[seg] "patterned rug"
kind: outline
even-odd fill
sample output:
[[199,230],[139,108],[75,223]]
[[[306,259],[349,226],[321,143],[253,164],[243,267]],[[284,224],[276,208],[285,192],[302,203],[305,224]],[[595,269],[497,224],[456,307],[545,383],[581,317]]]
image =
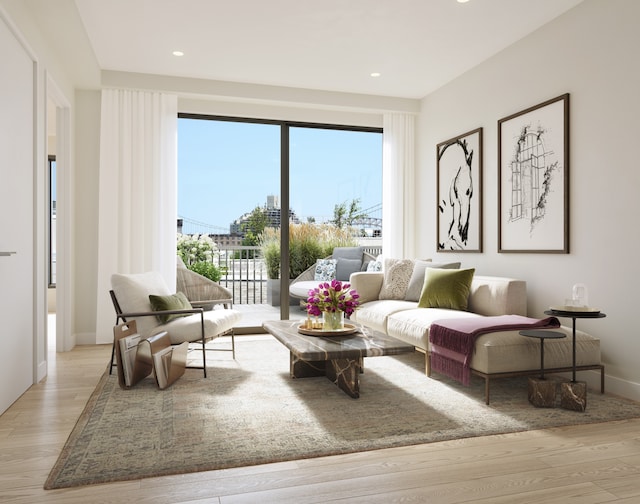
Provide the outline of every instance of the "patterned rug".
[[260,464],[495,434],[640,417],[640,404],[589,390],[586,412],[534,407],[527,401],[527,379],[503,379],[492,382],[491,405],[484,404],[484,381],[475,377],[468,388],[435,374],[431,380],[424,375],[424,357],[418,353],[366,359],[360,386],[361,398],[353,400],[325,378],[290,379],[288,350],[270,336],[237,338],[236,361],[226,352],[210,353],[208,378],[204,379],[200,370],[190,370],[167,390],[160,391],[151,377],[129,390],[120,390],[115,375],[103,375],[45,484],[46,489],[59,488]]

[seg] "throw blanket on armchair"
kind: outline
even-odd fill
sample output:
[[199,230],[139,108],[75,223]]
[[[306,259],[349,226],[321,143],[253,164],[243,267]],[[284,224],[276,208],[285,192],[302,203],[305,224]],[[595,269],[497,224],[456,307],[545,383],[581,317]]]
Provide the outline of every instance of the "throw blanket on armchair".
[[431,368],[466,385],[470,383],[470,362],[474,347],[476,338],[482,334],[499,331],[535,329],[550,329],[560,327],[558,319],[554,317],[538,319],[515,315],[503,315],[472,318],[450,319],[438,320],[432,323],[429,330],[429,337],[431,353]]

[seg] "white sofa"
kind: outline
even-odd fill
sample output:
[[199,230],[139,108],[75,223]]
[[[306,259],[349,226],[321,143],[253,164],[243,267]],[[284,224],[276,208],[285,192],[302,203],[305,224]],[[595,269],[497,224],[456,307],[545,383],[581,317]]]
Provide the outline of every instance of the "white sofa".
[[[510,278],[474,275],[468,300],[468,311],[434,308],[419,308],[417,300],[397,299],[379,299],[385,277],[384,272],[358,272],[351,275],[350,282],[360,295],[361,304],[350,318],[356,322],[415,346],[416,350],[424,353],[426,375],[431,376],[429,341],[429,329],[432,322],[444,319],[501,315],[527,315],[526,282]],[[474,353],[470,362],[471,372],[485,379],[485,400],[489,405],[490,382],[491,378],[538,374],[540,367],[540,343],[538,339],[521,336],[517,330],[493,332],[481,335],[476,340]],[[567,338],[546,340],[544,358],[545,372],[565,372],[571,370],[573,341],[571,328],[562,326],[557,330],[566,334]],[[576,334],[576,370],[597,369],[601,370],[601,391],[604,392],[604,367],[601,363],[600,339],[578,330]]]

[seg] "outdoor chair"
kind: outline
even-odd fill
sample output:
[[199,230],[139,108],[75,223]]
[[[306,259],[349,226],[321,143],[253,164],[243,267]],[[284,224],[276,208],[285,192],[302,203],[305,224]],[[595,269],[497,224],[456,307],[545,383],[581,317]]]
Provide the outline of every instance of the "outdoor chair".
[[[219,351],[231,351],[235,360],[234,325],[238,322],[241,316],[240,312],[231,308],[231,300],[225,298],[223,303],[214,309],[206,311],[201,307],[192,307],[184,295],[171,293],[161,274],[157,272],[135,274],[113,274],[111,278],[112,289],[110,293],[116,314],[116,324],[130,320],[136,320],[138,332],[143,339],[164,331],[168,332],[172,345],[188,342],[199,345],[202,352],[202,366],[187,366],[203,370],[205,379],[207,375],[206,366],[206,351],[212,349],[206,349],[206,342],[223,335],[231,335],[231,349],[215,349]],[[114,365],[115,346],[112,351],[110,374]],[[155,296],[156,310],[152,308],[150,296]],[[158,309],[164,306],[171,309]]]
[[307,299],[309,290],[318,286],[320,282],[335,279],[345,282],[349,282],[351,273],[365,271],[368,265],[371,261],[375,261],[375,257],[364,251],[363,247],[336,247],[330,256],[323,259],[319,259],[290,283],[289,292],[292,297],[300,298],[303,302]]
[[191,304],[194,308],[201,307],[206,311],[212,310],[215,305],[221,305],[225,308],[232,308],[233,296],[231,291],[218,283],[195,272],[188,269],[180,256],[177,256],[176,287],[176,292],[183,292]]

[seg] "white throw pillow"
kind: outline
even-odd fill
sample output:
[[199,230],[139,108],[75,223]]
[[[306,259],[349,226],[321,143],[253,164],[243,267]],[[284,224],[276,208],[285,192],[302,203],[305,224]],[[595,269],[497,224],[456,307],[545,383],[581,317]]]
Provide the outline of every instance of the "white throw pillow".
[[382,287],[379,295],[379,299],[392,299],[401,300],[405,299],[407,288],[413,271],[414,261],[411,260],[385,259],[384,270],[384,278]]

